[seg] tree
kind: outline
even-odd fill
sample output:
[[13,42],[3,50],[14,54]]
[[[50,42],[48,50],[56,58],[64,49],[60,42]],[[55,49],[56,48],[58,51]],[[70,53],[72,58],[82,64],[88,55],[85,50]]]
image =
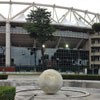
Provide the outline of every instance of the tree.
[[92,26],[93,31],[98,32],[100,32],[100,23],[94,23]]
[[44,65],[44,48],[41,46],[48,40],[52,40],[54,36],[53,35],[54,30],[55,32],[55,28],[49,23],[51,23],[50,16],[51,18],[51,13],[46,10],[48,9],[38,8],[36,9],[38,10],[31,10],[31,11],[27,16],[26,20],[27,22],[25,26],[25,28],[30,34],[29,33],[30,37],[32,37],[34,41],[34,43],[33,47],[36,48],[36,42],[37,40],[40,44],[42,59],[42,65]]

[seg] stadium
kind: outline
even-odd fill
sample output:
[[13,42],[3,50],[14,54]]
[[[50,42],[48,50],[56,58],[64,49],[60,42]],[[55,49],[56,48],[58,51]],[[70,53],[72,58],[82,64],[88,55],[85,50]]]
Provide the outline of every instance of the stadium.
[[[100,66],[99,62],[92,62],[91,59],[91,55],[94,56],[92,53],[90,53],[92,47],[90,42],[91,40],[91,36],[90,32],[92,29],[92,25],[95,23],[99,23],[100,21],[100,15],[97,13],[91,12],[86,10],[82,10],[71,7],[66,7],[55,5],[43,4],[32,2],[33,3],[6,1],[0,1],[0,5],[2,8],[5,4],[8,10],[7,12],[4,16],[3,13],[5,12],[0,11],[0,63],[1,69],[2,71],[4,67],[9,68],[6,70],[13,71],[11,70],[18,71],[32,71],[34,70],[41,71],[48,68],[52,68],[52,66],[53,65],[55,69],[56,69],[60,71],[82,71],[83,73],[83,70],[92,66],[94,66],[92,68],[96,67],[98,70]],[[53,33],[56,38],[54,41],[47,41],[44,47],[45,53],[45,59],[47,62],[49,66],[44,67],[41,67],[41,54],[39,48],[39,44],[37,44],[36,57],[36,65],[35,67],[34,51],[32,51],[33,46],[33,42],[32,38],[29,37],[29,33],[23,28],[23,26],[26,22],[26,17],[27,15],[30,11],[32,9],[36,10],[38,7],[42,8],[46,8],[47,10],[51,12],[51,24],[56,28],[56,32]],[[17,6],[22,8],[16,12],[15,10]],[[9,67],[14,67],[10,70]],[[95,39],[100,37],[96,36],[98,37],[94,37]],[[98,48],[100,47],[98,44]]]

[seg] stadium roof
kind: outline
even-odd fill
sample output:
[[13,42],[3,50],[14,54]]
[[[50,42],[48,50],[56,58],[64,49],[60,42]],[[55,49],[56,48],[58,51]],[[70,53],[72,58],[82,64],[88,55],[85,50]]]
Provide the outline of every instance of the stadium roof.
[[[30,1],[32,2],[21,2],[21,0],[18,0],[17,2],[14,0],[4,0],[0,1],[0,7],[1,5],[0,14],[0,22],[9,20],[11,22],[24,23],[26,22],[25,18],[26,19],[28,12],[29,14],[30,9],[37,9],[37,7],[40,7],[48,9],[51,13],[51,21],[53,25],[58,25],[62,26],[66,27],[64,26],[78,27],[87,28],[91,28],[92,24],[96,22],[100,22],[100,14],[92,12],[86,10],[82,10],[70,7],[65,7],[56,5],[44,4],[37,3]],[[4,11],[2,10],[3,8],[4,10]],[[6,9],[5,7],[6,5]]]

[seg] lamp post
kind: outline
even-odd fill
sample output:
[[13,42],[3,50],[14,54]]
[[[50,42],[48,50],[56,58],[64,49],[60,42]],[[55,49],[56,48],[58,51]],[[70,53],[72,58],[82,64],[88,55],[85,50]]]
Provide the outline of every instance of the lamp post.
[[36,53],[37,49],[38,48],[33,48],[34,56],[34,70],[36,73],[36,64],[37,52]]
[[43,63],[45,63],[44,58],[44,54],[45,48],[45,44],[42,44],[42,53],[41,51],[42,55],[42,62],[43,68],[45,64]]
[[30,54],[33,55],[34,53],[34,71],[36,71],[36,64],[37,52],[36,53],[37,49],[35,46],[35,48],[31,48],[31,50]]

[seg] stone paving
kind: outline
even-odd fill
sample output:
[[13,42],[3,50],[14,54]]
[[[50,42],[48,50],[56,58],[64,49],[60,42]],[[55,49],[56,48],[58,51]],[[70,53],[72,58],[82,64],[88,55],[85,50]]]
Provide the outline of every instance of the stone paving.
[[[68,90],[72,90],[70,91],[59,91],[57,94],[53,95],[45,95],[43,91],[42,92],[36,84],[37,76],[33,77],[31,76],[27,76],[23,77],[25,76],[19,77],[21,76],[17,77],[15,76],[11,76],[7,79],[9,80],[13,80],[13,81],[18,83],[16,84],[12,84],[16,86],[16,93],[15,100],[100,100],[100,88],[92,88],[94,87],[89,88],[81,87],[73,87],[69,86],[71,87],[67,86],[65,88],[65,84],[63,88],[63,89]],[[99,85],[98,87],[100,86],[100,84],[97,85]],[[79,91],[81,92],[78,92]]]
[[[88,88],[84,88],[70,87],[66,87],[66,91],[67,89],[70,90],[68,89],[73,90],[77,90],[75,91],[79,90],[78,91],[80,90],[82,93],[82,91],[86,91],[86,92],[90,94],[85,96],[84,97],[84,93],[82,97],[81,95],[83,94],[79,93],[75,93],[70,91],[67,91],[68,95],[70,95],[68,94],[72,95],[72,97],[66,96],[60,91],[56,94],[54,95],[46,95],[42,92],[44,91],[39,90],[35,90],[37,89],[33,86],[19,86],[17,87],[16,88],[16,93],[17,91],[16,95],[15,100],[100,100],[100,89]],[[38,94],[36,95],[33,94]],[[21,92],[18,92],[19,91]],[[74,97],[75,96],[77,97]]]

